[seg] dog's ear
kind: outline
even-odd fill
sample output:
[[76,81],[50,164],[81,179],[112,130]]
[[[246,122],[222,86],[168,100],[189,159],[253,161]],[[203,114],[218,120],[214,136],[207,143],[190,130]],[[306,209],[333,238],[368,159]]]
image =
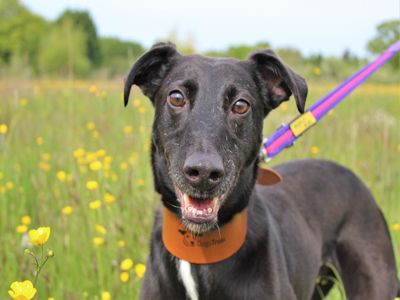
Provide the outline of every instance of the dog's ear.
[[257,75],[264,89],[263,96],[266,102],[267,106],[271,109],[278,107],[282,101],[287,101],[292,94],[294,95],[299,112],[303,113],[304,111],[308,88],[305,80],[291,69],[284,63],[280,59],[272,50],[266,49],[268,50],[258,51],[250,55],[249,60],[256,65],[255,66]]
[[153,98],[162,80],[166,74],[173,59],[181,55],[176,50],[175,44],[169,43],[159,43],[154,45],[151,49],[140,57],[133,65],[125,82],[124,93],[124,99],[125,107],[128,103],[131,86],[135,84],[140,87],[143,93],[153,101]]

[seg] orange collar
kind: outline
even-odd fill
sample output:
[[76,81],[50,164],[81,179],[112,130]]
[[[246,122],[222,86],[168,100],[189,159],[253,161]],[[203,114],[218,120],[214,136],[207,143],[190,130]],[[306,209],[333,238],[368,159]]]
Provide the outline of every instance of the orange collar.
[[192,263],[199,264],[207,264],[219,262],[228,258],[237,252],[243,244],[246,236],[247,226],[247,209],[235,215],[231,221],[223,226],[218,230],[214,230],[198,236],[193,235],[181,222],[177,215],[163,206],[162,235],[163,243],[167,250],[174,256]]

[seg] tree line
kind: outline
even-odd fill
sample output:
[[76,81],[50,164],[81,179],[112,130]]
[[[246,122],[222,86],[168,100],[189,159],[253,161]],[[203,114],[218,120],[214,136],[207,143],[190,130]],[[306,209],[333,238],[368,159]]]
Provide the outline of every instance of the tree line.
[[[124,75],[133,61],[139,57],[146,49],[140,43],[132,41],[125,41],[112,37],[100,37],[97,32],[95,24],[87,11],[71,10],[66,10],[54,21],[49,21],[31,11],[18,0],[2,0],[0,4],[0,77],[12,76],[30,78],[48,76],[52,77],[75,78],[101,77],[106,78]],[[366,58],[360,58],[346,49],[340,57],[324,56],[320,54],[305,56],[298,50],[293,48],[277,48],[277,52],[286,62],[308,78],[320,80],[343,79],[351,74],[367,62]],[[400,38],[400,20],[385,21],[378,26],[376,36],[371,39],[367,46],[370,53],[375,54],[381,53],[389,45]],[[244,59],[253,49],[266,48],[272,46],[267,42],[261,42],[253,45],[233,45],[224,50],[214,51],[208,51],[202,54],[216,57],[223,56]],[[185,54],[196,53],[192,39],[179,40],[174,33],[166,38],[176,43],[179,50]],[[400,69],[400,60],[395,57],[376,80],[381,81],[393,81],[393,74]]]

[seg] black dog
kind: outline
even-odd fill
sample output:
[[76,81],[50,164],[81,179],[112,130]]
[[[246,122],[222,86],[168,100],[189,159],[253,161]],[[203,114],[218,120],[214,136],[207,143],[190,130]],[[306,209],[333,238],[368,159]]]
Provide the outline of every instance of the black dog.
[[[349,170],[333,163],[319,160],[296,161],[275,167],[282,177],[281,182],[273,186],[256,185],[258,157],[262,139],[263,118],[293,94],[299,111],[303,113],[307,92],[306,81],[289,68],[270,50],[255,52],[245,61],[197,56],[182,56],[176,50],[174,45],[161,43],[156,45],[134,64],[126,81],[124,98],[127,105],[131,86],[135,83],[155,105],[155,116],[152,138],[152,164],[156,189],[161,195],[166,214],[157,213],[153,230],[150,255],[141,293],[141,299],[278,299],[282,300],[301,299],[320,299],[330,291],[331,281],[316,281],[318,276],[335,276],[328,264],[334,266],[342,278],[348,299],[392,300],[399,289],[392,246],[386,223],[371,194],[359,179]],[[163,230],[163,222],[170,213],[185,225],[169,243],[184,240],[189,257],[197,246],[206,248],[226,242],[223,233],[238,216],[248,216],[241,224],[246,228],[243,244],[227,257],[210,263],[191,263],[170,253]],[[219,230],[219,236],[203,244],[197,239]],[[239,226],[228,238],[236,239],[240,232]]]

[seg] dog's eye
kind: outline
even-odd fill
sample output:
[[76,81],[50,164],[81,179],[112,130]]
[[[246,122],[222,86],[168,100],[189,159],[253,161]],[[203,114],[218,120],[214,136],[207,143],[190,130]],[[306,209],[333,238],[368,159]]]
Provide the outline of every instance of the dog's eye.
[[232,112],[236,113],[237,114],[244,114],[249,110],[250,106],[250,104],[246,101],[242,99],[238,99],[233,105],[232,108]]
[[169,96],[167,98],[168,103],[174,107],[182,107],[185,105],[186,101],[184,95],[179,91],[175,91],[177,90],[170,92]]

